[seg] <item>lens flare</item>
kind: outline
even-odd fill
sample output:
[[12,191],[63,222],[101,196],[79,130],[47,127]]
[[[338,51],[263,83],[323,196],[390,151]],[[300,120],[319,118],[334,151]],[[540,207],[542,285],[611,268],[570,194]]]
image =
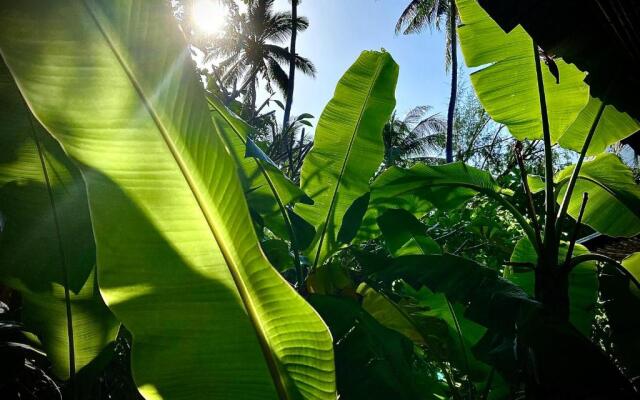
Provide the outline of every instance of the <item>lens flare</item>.
[[224,26],[226,18],[226,8],[221,5],[217,0],[196,0],[192,12],[192,19],[196,30],[206,35],[213,35],[220,32]]

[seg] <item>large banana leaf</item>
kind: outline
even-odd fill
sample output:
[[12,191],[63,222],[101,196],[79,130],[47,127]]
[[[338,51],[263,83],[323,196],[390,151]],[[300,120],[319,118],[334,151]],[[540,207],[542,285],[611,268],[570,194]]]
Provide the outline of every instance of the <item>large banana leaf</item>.
[[[313,204],[312,200],[297,186],[286,177],[261,150],[251,142],[250,135],[251,127],[235,115],[216,98],[210,96],[209,101],[213,124],[226,145],[232,158],[238,167],[238,171],[250,206],[261,215],[266,226],[279,236],[288,239],[290,235],[283,217],[281,207],[292,205],[298,202]],[[248,156],[257,152],[257,156]]]
[[[568,214],[574,218],[578,217],[582,202],[583,193],[588,193],[588,200],[582,222],[599,232],[611,236],[621,236],[630,237],[640,233],[640,186],[635,183],[632,171],[614,154],[604,153],[583,164],[578,177],[568,208]],[[567,183],[575,166],[569,166],[558,173],[555,178],[559,188],[559,199],[563,198]]]
[[[84,184],[79,173],[56,142],[52,140],[30,113],[4,64],[0,61],[0,210],[4,219],[4,229],[0,229],[0,281],[21,291],[23,301],[22,319],[27,328],[38,335],[57,375],[64,380],[70,376],[70,351],[64,283],[68,282],[70,300],[75,370],[79,370],[93,360],[104,347],[115,338],[119,324],[105,305],[94,283],[95,250]],[[52,198],[59,224],[57,229],[51,204]],[[51,193],[48,189],[43,162],[48,176]]]
[[247,398],[335,398],[331,337],[321,319],[269,264],[259,247],[233,161],[213,127],[206,102],[186,45],[167,2],[123,0],[65,0],[47,4],[34,0],[3,4],[0,14],[0,49],[37,119],[61,142],[66,152],[79,164],[87,185],[96,245],[100,289],[109,307],[133,334],[132,370],[141,394],[150,399]]
[[[471,74],[471,80],[480,101],[485,109],[494,120],[507,126],[511,134],[519,139],[542,139],[542,121],[535,63],[535,59],[538,55],[534,52],[533,41],[521,26],[516,27],[509,33],[505,33],[478,4],[476,0],[456,0],[462,24],[458,29],[462,51],[468,67],[481,68]],[[542,65],[542,69],[551,136],[554,141],[567,129],[587,103],[589,95],[588,86],[583,82],[585,74],[572,66],[557,58],[555,62],[559,75],[559,84],[546,66]]]
[[337,237],[344,215],[353,202],[369,190],[368,182],[380,165],[383,157],[382,130],[395,105],[394,94],[399,68],[388,53],[365,51],[339,81],[333,98],[324,110],[316,128],[314,145],[304,162],[301,174],[302,189],[316,202],[313,206],[298,204],[295,209],[304,218],[316,227],[317,233],[309,253],[312,264],[317,265],[340,246]]
[[[620,112],[610,105],[606,105],[592,138],[586,155],[595,155],[604,151],[608,146],[621,140],[640,130],[640,124],[626,113]],[[586,106],[571,125],[562,135],[558,141],[561,146],[580,152],[584,144],[586,138],[595,120],[602,102],[595,98],[591,98]]]

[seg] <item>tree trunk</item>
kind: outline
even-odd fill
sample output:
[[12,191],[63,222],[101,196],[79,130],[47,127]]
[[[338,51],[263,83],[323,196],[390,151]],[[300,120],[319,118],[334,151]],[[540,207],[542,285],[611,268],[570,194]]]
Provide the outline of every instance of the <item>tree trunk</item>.
[[285,129],[290,117],[294,91],[295,71],[296,44],[297,36],[297,12],[298,0],[291,0],[292,6],[292,29],[290,49],[289,72],[286,95],[286,101],[283,119],[282,129]]
[[457,58],[457,34],[456,30],[457,10],[455,3],[455,0],[450,0],[450,11],[449,22],[451,49],[451,71],[452,75],[451,82],[451,90],[448,110],[447,121],[446,150],[446,162],[453,162],[453,132],[454,116],[457,93],[457,75],[458,71]]

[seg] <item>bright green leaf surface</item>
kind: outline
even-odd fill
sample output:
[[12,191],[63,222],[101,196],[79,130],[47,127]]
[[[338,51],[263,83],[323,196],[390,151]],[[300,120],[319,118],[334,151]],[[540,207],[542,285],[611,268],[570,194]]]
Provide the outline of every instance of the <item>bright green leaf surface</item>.
[[[614,154],[605,153],[596,157],[591,161],[585,162],[582,167],[568,207],[568,212],[574,219],[578,217],[584,192],[588,193],[588,201],[582,222],[599,232],[611,236],[619,236],[630,237],[640,233],[640,186],[635,183],[632,171]],[[569,166],[557,174],[554,180],[560,185],[559,200],[563,198],[567,183],[573,171],[573,166]]]
[[137,386],[147,399],[241,398],[246,399],[286,398],[335,399],[331,338],[323,322],[266,261],[253,229],[234,163],[213,128],[203,91],[168,3],[88,0],[67,0],[44,4],[34,1],[4,4],[0,13],[0,49],[39,121],[62,143],[66,152],[80,164],[87,185],[97,249],[99,286],[108,305],[133,334],[132,367]]
[[[72,313],[76,371],[93,360],[104,347],[115,338],[119,324],[105,305],[94,285],[95,250],[84,184],[79,173],[57,144],[31,115],[4,64],[0,62],[0,210],[5,220],[4,229],[0,235],[0,280],[21,291],[23,301],[22,317],[28,329],[38,334],[57,375],[66,380],[70,374],[68,334],[63,272],[59,244],[62,245],[69,284]],[[34,137],[38,140],[42,150],[60,225],[60,238],[56,233],[52,210],[41,161]]]
[[399,68],[388,53],[368,52],[363,53],[339,81],[333,97],[320,117],[315,133],[315,143],[304,162],[301,174],[302,189],[316,202],[313,206],[298,204],[295,209],[300,215],[315,226],[317,231],[314,243],[308,252],[312,265],[320,265],[325,258],[340,247],[337,236],[346,211],[354,201],[369,190],[368,182],[380,165],[383,155],[382,130],[396,104],[394,95]]
[[[520,25],[509,33],[505,33],[480,6],[476,0],[456,0],[462,24],[458,29],[462,51],[468,67],[481,67],[471,74],[471,80],[480,101],[493,120],[506,125],[512,135],[518,139],[541,139],[543,135],[540,104],[535,63],[533,41]],[[567,129],[587,103],[589,95],[589,88],[583,81],[586,75],[573,66],[557,58],[556,62],[559,72],[559,85],[543,61],[542,68],[551,135],[554,141]]]
[[[625,113],[617,111],[613,106],[607,105],[604,110],[590,143],[587,155],[595,155],[605,151],[608,146],[621,140],[640,130],[640,124],[635,120]],[[571,125],[558,140],[559,144],[564,147],[579,152],[582,150],[586,137],[592,126],[602,103],[599,99],[591,98],[586,106]]]

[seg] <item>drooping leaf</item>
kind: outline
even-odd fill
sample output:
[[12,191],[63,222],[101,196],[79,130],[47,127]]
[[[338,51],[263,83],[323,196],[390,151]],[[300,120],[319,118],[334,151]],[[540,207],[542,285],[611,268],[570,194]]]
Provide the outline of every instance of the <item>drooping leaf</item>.
[[[471,74],[471,80],[480,101],[493,120],[506,125],[513,136],[520,140],[529,139],[539,139],[543,137],[540,103],[535,62],[538,53],[531,38],[521,26],[516,27],[508,33],[504,32],[479,5],[476,0],[456,0],[462,24],[458,29],[462,51],[467,67],[481,67]],[[572,65],[566,63],[560,59],[553,60],[559,71],[559,84],[542,60],[542,69],[551,135],[554,141],[567,129],[587,103],[589,95],[588,86],[583,82],[585,74]]]
[[537,307],[537,302],[530,299],[524,291],[514,284],[499,276],[497,272],[468,259],[448,254],[438,255],[405,256],[394,259],[393,263],[385,270],[375,274],[375,278],[382,282],[390,283],[397,279],[403,279],[417,289],[424,285],[433,292],[445,294],[450,301],[460,303],[466,306],[465,316],[471,320],[488,328],[509,332],[514,329],[513,322],[521,318],[524,312]]
[[[583,262],[574,267],[569,276],[570,318],[571,323],[586,337],[590,337],[597,309],[598,293],[598,272],[595,262]],[[522,238],[515,246],[510,261],[517,263],[529,263],[533,267],[537,265],[538,258],[532,243],[526,238]],[[525,271],[508,273],[507,278],[516,283],[527,292],[530,296],[534,295],[534,271],[530,269]],[[563,265],[567,255],[568,243],[562,242],[558,250],[558,265]],[[588,249],[582,245],[576,243],[572,256],[576,256],[589,253]]]
[[314,145],[304,162],[301,174],[302,189],[315,201],[313,206],[298,204],[294,210],[316,227],[316,237],[308,253],[313,265],[319,265],[340,246],[337,236],[346,211],[354,201],[369,190],[368,182],[380,165],[383,155],[382,130],[395,105],[394,93],[398,74],[398,67],[389,54],[367,51],[362,54],[341,79],[336,88],[334,96],[321,115],[315,133]]
[[[619,236],[630,237],[640,233],[640,186],[635,183],[632,171],[614,154],[604,153],[583,164],[568,207],[568,212],[574,219],[578,217],[582,202],[583,193],[588,193],[588,200],[582,222],[597,231],[610,236]],[[574,166],[569,166],[558,173],[555,178],[559,188],[559,201],[563,198],[567,184],[573,171]]]
[[168,3],[88,0],[83,2],[67,0],[44,4],[33,1],[5,4],[0,13],[0,49],[36,117],[79,165],[87,186],[97,249],[100,289],[109,307],[133,334],[132,368],[139,390],[147,399],[189,399],[218,397],[269,398],[335,398],[331,337],[322,321],[269,264],[259,248],[234,163],[213,126],[204,93]]
[[387,247],[391,254],[395,257],[406,255],[433,254],[442,254],[442,251],[438,243],[426,234],[426,227],[415,218],[410,212],[400,209],[386,211],[383,215],[378,218],[378,224],[382,232]]
[[[0,239],[0,281],[20,291],[23,299],[22,317],[26,327],[38,335],[58,377],[66,380],[70,375],[70,357],[64,284],[66,279],[70,292],[75,369],[79,370],[92,361],[107,344],[115,339],[119,324],[103,302],[94,281],[95,250],[84,184],[79,173],[56,142],[48,135],[30,113],[4,63],[0,63],[0,209],[5,220]],[[50,194],[39,151],[43,158],[51,190]],[[58,227],[54,218],[50,195],[53,196]]]
[[462,163],[458,162],[444,165],[431,166],[421,163],[415,165],[409,169],[394,167],[388,169],[375,179],[371,186],[371,201],[358,236],[361,240],[378,237],[380,228],[377,223],[377,219],[386,211],[392,209],[403,209],[408,211],[418,218],[434,207],[444,210],[457,208],[479,194],[484,194],[496,197],[502,194],[511,195],[511,191],[501,188],[489,173]]
[[372,184],[372,202],[376,201],[381,198],[401,197],[407,194],[414,194],[429,201],[437,207],[443,209],[448,209],[457,207],[479,193],[487,194],[491,193],[496,194],[500,193],[511,194],[506,190],[501,188],[489,173],[460,162],[442,165],[432,166],[420,163],[415,165],[409,169],[394,167],[390,168],[378,177]]
[[[595,155],[604,151],[608,146],[621,140],[640,130],[640,124],[626,113],[620,112],[611,105],[606,105],[590,143],[587,153],[587,155]],[[586,137],[594,122],[597,114],[602,102],[595,98],[590,98],[589,102],[586,107],[582,110],[576,119],[563,134],[559,137],[558,141],[561,146],[579,152],[582,150]]]

